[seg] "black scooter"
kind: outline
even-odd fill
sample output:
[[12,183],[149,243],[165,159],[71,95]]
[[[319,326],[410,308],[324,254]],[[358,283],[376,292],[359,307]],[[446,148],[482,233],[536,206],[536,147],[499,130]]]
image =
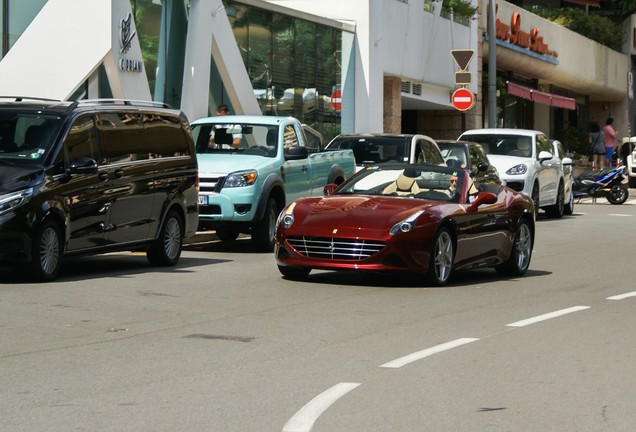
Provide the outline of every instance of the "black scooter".
[[627,187],[622,183],[625,181],[624,166],[619,166],[615,168],[600,170],[589,170],[582,173],[574,179],[573,188],[574,198],[592,198],[595,203],[596,198],[604,197],[612,204],[619,205],[624,203],[628,199],[629,193]]

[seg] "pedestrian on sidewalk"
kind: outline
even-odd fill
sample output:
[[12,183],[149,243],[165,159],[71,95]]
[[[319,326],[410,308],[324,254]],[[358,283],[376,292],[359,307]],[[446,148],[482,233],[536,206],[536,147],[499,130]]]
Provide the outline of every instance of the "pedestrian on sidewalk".
[[597,122],[591,122],[590,125],[589,140],[590,150],[590,154],[592,158],[592,169],[594,170],[603,168],[605,161],[605,156],[606,152],[604,142],[604,137],[603,132]]
[[605,125],[603,128],[605,152],[605,158],[606,162],[600,167],[611,167],[616,141],[617,143],[617,131],[614,129],[613,124],[614,121],[612,117],[608,117]]

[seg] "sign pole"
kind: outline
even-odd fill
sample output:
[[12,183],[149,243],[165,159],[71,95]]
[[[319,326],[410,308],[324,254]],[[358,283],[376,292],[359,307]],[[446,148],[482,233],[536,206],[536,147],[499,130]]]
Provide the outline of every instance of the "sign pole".
[[488,72],[488,124],[489,128],[496,128],[497,123],[496,114],[497,97],[496,94],[496,38],[495,13],[496,14],[495,0],[489,0],[488,19],[487,26],[489,41]]

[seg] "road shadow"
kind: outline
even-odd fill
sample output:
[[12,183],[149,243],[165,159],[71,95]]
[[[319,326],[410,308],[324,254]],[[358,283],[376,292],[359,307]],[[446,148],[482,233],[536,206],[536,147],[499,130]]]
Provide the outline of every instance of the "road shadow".
[[[68,258],[64,260],[57,278],[50,283],[64,283],[72,281],[101,279],[106,277],[111,278],[128,278],[150,272],[171,275],[195,272],[198,267],[230,261],[226,260],[198,257],[186,257],[182,256],[176,266],[166,267],[153,266],[148,262],[145,253],[112,253],[114,254],[93,255],[89,256]],[[29,275],[27,265],[18,265],[14,266],[0,266],[0,284],[31,284],[35,282]]]
[[[298,281],[304,283],[326,285],[354,286],[359,287],[363,286],[377,288],[407,288],[452,289],[452,287],[466,287],[476,285],[481,285],[504,281],[516,282],[526,278],[541,277],[551,275],[552,272],[531,269],[522,277],[507,277],[498,275],[494,269],[490,268],[453,272],[447,285],[440,287],[432,286],[426,283],[424,276],[415,276],[411,275],[350,271],[314,271],[305,279]],[[281,276],[282,279],[291,280]]]

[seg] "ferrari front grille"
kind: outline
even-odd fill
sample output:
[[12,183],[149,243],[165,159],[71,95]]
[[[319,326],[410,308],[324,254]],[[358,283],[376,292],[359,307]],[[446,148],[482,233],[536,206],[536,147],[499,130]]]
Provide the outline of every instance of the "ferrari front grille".
[[296,251],[302,255],[313,258],[331,259],[340,260],[362,260],[370,257],[380,251],[386,245],[382,242],[365,240],[361,239],[327,238],[319,237],[288,237],[287,241]]

